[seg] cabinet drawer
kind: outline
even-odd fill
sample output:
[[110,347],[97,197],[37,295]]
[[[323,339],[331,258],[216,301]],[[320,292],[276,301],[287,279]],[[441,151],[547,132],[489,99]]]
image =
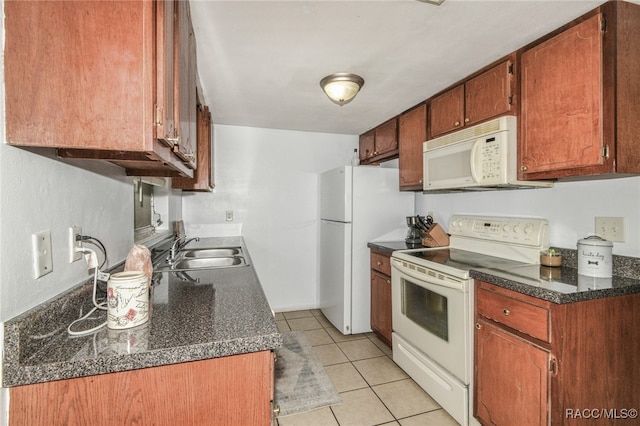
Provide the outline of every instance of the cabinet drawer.
[[390,256],[386,255],[376,252],[371,252],[371,268],[380,272],[388,276],[392,275],[391,274],[390,260]]
[[476,308],[478,314],[538,339],[546,342],[550,342],[550,313],[549,309],[531,304],[527,302],[493,292],[479,287],[476,296]]

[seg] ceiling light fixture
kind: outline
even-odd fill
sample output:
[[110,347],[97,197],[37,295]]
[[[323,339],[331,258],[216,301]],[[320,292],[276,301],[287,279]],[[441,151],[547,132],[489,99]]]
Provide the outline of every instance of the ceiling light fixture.
[[348,73],[335,73],[325,77],[320,81],[320,85],[331,101],[338,105],[342,106],[350,102],[357,94],[364,84],[364,79],[356,74]]

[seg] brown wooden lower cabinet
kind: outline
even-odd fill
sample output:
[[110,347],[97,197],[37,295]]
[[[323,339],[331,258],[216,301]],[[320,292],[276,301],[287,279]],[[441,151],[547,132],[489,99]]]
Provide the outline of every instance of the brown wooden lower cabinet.
[[111,425],[270,425],[273,421],[272,399],[273,393],[274,358],[271,350],[252,353],[129,371],[20,386],[10,388],[9,425],[62,425],[66,426]]
[[378,337],[390,347],[392,340],[391,283],[390,255],[371,250],[371,328]]
[[476,308],[474,396],[474,415],[483,425],[596,425],[633,424],[638,421],[629,417],[629,410],[640,410],[640,371],[637,360],[640,349],[640,293],[562,304],[557,304],[528,296],[480,281],[476,281]]
[[477,405],[476,416],[488,424],[517,425],[543,425],[547,423],[549,370],[549,352],[542,349],[483,320],[478,320],[479,327],[477,331],[478,351],[476,355],[477,371]]

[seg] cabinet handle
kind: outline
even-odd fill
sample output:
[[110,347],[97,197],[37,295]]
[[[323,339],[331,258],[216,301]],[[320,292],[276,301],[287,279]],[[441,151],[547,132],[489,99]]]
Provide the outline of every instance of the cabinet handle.
[[506,316],[510,315],[510,310],[509,310],[505,308],[504,310],[503,308],[503,314]]
[[156,111],[155,109],[156,114],[156,118],[155,123],[157,126],[162,126],[163,124],[163,109],[159,107],[156,104]]
[[454,126],[458,127],[459,125],[460,127],[460,122],[458,121],[457,120],[454,124]]
[[391,281],[390,280],[386,280],[386,283],[390,285],[391,283]]
[[276,405],[273,410],[273,411],[276,416],[280,414],[280,406],[278,405]]
[[419,183],[423,183],[423,179],[419,179]]
[[523,165],[521,167],[521,171],[525,171],[527,170],[527,166]]
[[476,323],[475,326],[476,329],[480,330],[482,327],[483,326],[479,323]]
[[467,123],[471,120],[469,118],[465,118],[464,122]]
[[382,262],[378,261],[377,262],[377,266],[382,266]]

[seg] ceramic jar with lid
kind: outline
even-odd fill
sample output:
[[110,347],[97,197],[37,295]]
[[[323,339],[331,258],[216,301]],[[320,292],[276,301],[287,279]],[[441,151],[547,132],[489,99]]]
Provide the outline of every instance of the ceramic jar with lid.
[[608,278],[612,277],[612,251],[613,243],[594,235],[583,239],[579,240],[577,244],[578,254],[578,274],[594,277],[603,278]]

